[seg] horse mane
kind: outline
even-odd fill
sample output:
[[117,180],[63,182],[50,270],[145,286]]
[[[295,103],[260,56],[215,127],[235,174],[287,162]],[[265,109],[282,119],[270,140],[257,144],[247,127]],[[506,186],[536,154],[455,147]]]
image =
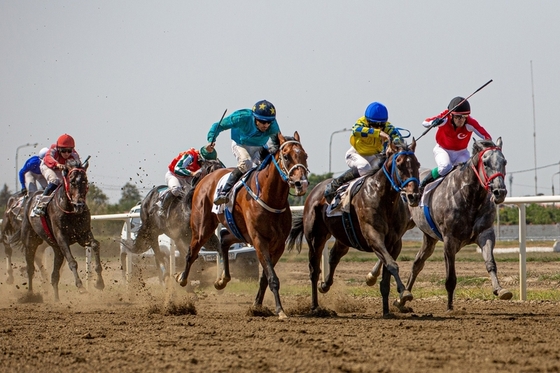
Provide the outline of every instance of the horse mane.
[[477,153],[481,150],[485,148],[491,147],[495,146],[495,144],[492,140],[488,140],[484,139],[482,140],[474,141],[472,149],[473,154]]
[[67,168],[71,169],[74,168],[80,168],[82,167],[82,163],[80,161],[73,158],[66,160],[66,164]]

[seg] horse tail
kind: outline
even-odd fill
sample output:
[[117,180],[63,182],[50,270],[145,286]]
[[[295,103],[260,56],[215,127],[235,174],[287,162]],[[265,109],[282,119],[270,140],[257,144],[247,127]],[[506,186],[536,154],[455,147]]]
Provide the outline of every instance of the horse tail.
[[304,223],[303,220],[303,215],[294,218],[291,230],[287,240],[287,248],[289,252],[293,250],[295,244],[297,250],[299,254],[301,252],[303,236],[304,231],[303,228]]

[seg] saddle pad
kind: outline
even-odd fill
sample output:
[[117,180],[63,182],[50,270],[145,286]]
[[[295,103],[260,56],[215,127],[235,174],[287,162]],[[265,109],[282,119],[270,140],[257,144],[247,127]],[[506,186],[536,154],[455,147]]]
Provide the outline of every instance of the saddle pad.
[[428,204],[430,199],[431,193],[443,180],[443,178],[438,178],[438,179],[433,182],[432,182],[425,187],[419,206],[422,207],[426,204]]
[[[218,194],[218,192],[226,183],[231,173],[225,173],[220,179],[217,184],[213,194],[212,199],[215,200]],[[227,204],[223,204],[219,205],[213,204],[212,211],[212,213],[217,214],[221,214],[224,212],[225,206],[230,204],[233,199],[232,197],[229,202]]]

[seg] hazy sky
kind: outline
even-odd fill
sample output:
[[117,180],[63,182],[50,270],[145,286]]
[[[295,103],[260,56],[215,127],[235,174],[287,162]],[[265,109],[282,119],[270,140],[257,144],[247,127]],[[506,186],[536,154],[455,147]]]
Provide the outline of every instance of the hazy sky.
[[[297,130],[308,154],[310,171],[319,175],[329,171],[329,155],[334,173],[345,171],[344,155],[349,146],[348,133],[332,133],[352,126],[371,101],[381,101],[388,107],[390,121],[397,127],[409,129],[416,138],[423,132],[422,120],[443,110],[454,96],[467,96],[493,78],[493,82],[470,99],[472,114],[495,139],[501,135],[508,164],[508,196],[534,195],[536,184],[538,193],[550,194],[553,180],[560,194],[559,108],[560,98],[560,1],[479,0],[469,1],[199,1],[60,1],[0,0],[0,122],[3,130],[0,139],[0,182],[14,191],[16,148],[27,143],[39,143],[38,148],[20,148],[18,169],[33,152],[54,142],[63,132],[74,136],[81,158],[91,155],[89,178],[116,203],[120,196],[120,188],[129,181],[137,185],[144,195],[153,185],[162,184],[168,163],[181,151],[206,144],[207,131],[227,107],[229,113],[265,98],[276,105],[281,132],[290,136]],[[416,153],[423,167],[435,167],[433,153],[435,129],[419,140]],[[235,165],[229,132],[223,132],[216,141],[220,158],[229,166]],[[535,181],[535,127],[536,135],[537,185]]]

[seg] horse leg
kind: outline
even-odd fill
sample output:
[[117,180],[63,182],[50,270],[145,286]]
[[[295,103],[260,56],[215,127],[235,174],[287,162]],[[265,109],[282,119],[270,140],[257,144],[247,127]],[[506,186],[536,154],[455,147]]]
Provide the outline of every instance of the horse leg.
[[382,262],[378,260],[375,265],[372,269],[366,276],[366,284],[369,286],[374,286],[380,274],[382,267]]
[[380,292],[382,296],[382,301],[383,317],[387,317],[390,315],[389,308],[390,283],[391,277],[391,273],[387,267],[383,267],[383,269],[380,284]]
[[512,298],[513,294],[508,290],[502,288],[499,282],[497,274],[497,268],[495,260],[494,261],[493,251],[495,244],[495,233],[492,227],[480,233],[477,239],[477,244],[481,249],[484,260],[485,261],[486,269],[490,275],[493,289],[493,294],[503,300],[508,300]]
[[37,249],[35,257],[35,264],[38,268],[41,273],[42,280],[46,282],[48,277],[48,272],[47,274],[46,268],[44,264],[44,256],[46,249],[48,246],[45,244],[41,244]]
[[100,245],[98,241],[92,237],[91,241],[91,248],[94,254],[95,258],[95,271],[97,275],[97,279],[95,284],[95,288],[101,290],[103,290],[105,286],[104,281],[102,277],[102,267],[100,257]]
[[[79,290],[81,294],[85,292],[82,281],[79,276],[78,271],[78,264],[71,252],[69,245],[65,242],[68,240],[64,237],[57,237],[57,242],[61,243],[58,248],[53,247],[55,254],[55,264],[57,261],[57,255],[63,254],[61,260],[66,259],[68,263],[68,265],[74,276],[76,286]],[[56,271],[57,276],[59,276],[58,270],[53,272],[53,276]],[[59,251],[59,253],[56,252]]]
[[341,258],[349,252],[349,247],[344,245],[337,239],[329,252],[329,272],[325,281],[321,283],[318,289],[322,293],[327,293],[332,285],[334,281],[334,273],[338,264],[339,264]]
[[268,286],[268,281],[267,274],[263,269],[259,282],[259,288],[254,302],[254,306],[261,307],[263,302],[265,293]]
[[[167,264],[169,260],[164,254],[161,250],[159,246],[158,237],[156,236],[151,238],[150,245],[154,253],[154,258],[156,266],[159,270],[158,275],[161,285],[165,284],[166,281],[169,276],[169,269],[168,271],[169,266],[165,264]],[[171,252],[172,248],[170,248],[170,256]]]
[[[280,319],[285,319],[288,317],[285,313],[281,304],[279,292],[280,286],[280,282],[274,270],[274,266],[279,258],[271,258],[269,252],[269,248],[263,249],[262,247],[263,243],[261,241],[258,252],[262,252],[262,257],[258,257],[261,259],[261,264],[263,268],[263,273],[266,273],[267,278],[269,287],[274,296],[276,305],[276,313]],[[258,298],[257,298],[254,305],[257,306],[262,306],[262,298],[258,304],[257,302]],[[261,278],[261,285],[263,282]],[[284,242],[281,244],[284,245]]]
[[457,251],[460,249],[460,242],[454,238],[448,237],[444,237],[444,256],[446,267],[446,280],[445,285],[448,297],[447,306],[447,311],[453,311],[453,305],[454,291],[456,287],[457,280],[455,266],[455,259]]
[[12,250],[11,246],[4,241],[4,245],[6,257],[6,264],[7,276],[6,283],[9,284],[13,284],[14,280],[13,273],[13,267],[11,258],[12,256]]
[[[436,244],[439,241],[426,234],[423,234],[423,241],[422,245],[413,262],[412,269],[407,281],[406,288],[408,291],[412,291],[413,286],[417,277],[424,267],[426,260],[433,254]],[[398,308],[401,312],[405,312],[409,311],[405,306],[406,300],[402,299],[398,299],[394,301],[393,305]]]
[[27,268],[28,282],[28,293],[31,295],[33,292],[33,280],[35,269],[34,262],[35,254],[37,249],[37,245],[30,244],[26,246],[25,251],[25,256]]
[[53,248],[54,254],[54,259],[53,270],[51,276],[51,284],[53,288],[54,294],[55,302],[59,302],[59,291],[58,286],[60,278],[60,271],[62,266],[64,262],[64,257],[58,248]]
[[220,269],[220,276],[215,280],[214,286],[217,290],[221,290],[225,288],[227,284],[231,279],[229,268],[229,257],[228,253],[230,245],[227,239],[223,239],[221,244],[218,248],[219,263]]
[[321,266],[320,268],[322,254],[325,244],[330,236],[328,235],[321,236],[318,234],[314,236],[306,235],[306,240],[308,244],[309,250],[308,254],[309,262],[309,268],[312,292],[311,310],[313,311],[317,310],[319,306],[318,299],[318,287],[319,277],[321,273]]

